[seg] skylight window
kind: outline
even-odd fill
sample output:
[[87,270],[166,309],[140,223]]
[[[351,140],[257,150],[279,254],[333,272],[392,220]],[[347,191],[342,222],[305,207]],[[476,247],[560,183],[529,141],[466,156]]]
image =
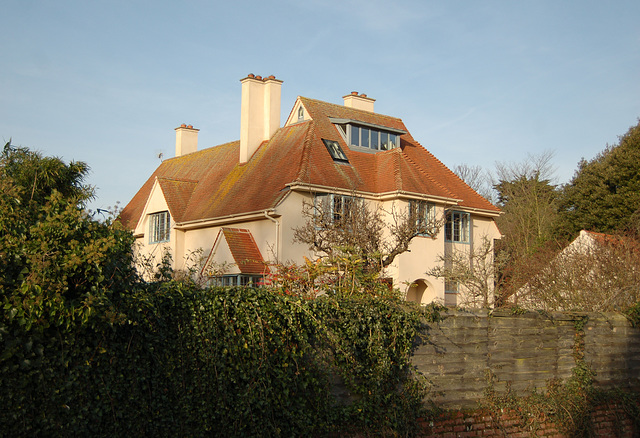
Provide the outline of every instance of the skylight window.
[[348,159],[337,141],[322,139],[327,149],[331,156],[335,161],[339,161],[348,162]]

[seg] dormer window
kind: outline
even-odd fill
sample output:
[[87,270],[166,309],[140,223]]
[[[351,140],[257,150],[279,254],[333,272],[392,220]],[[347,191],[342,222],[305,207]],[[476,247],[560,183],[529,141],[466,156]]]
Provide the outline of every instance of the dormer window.
[[400,145],[400,135],[405,134],[405,131],[353,120],[339,119],[330,119],[336,125],[350,147],[355,150],[384,151],[399,147]]

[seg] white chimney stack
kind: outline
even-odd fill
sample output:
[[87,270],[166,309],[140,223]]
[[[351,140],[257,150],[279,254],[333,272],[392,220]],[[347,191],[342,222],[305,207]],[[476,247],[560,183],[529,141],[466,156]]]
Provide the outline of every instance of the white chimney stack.
[[344,106],[365,111],[374,112],[374,105],[375,99],[367,97],[367,94],[359,94],[354,90],[351,94],[343,96],[344,102]]
[[175,129],[176,133],[176,141],[175,156],[177,157],[191,153],[197,151],[197,147],[198,135],[199,129],[196,129],[191,125],[182,124],[182,125]]
[[246,163],[255,152],[263,141],[270,139],[280,126],[280,113],[281,85],[283,81],[276,79],[273,75],[266,78],[250,74],[242,80],[241,117],[240,150],[240,163]]

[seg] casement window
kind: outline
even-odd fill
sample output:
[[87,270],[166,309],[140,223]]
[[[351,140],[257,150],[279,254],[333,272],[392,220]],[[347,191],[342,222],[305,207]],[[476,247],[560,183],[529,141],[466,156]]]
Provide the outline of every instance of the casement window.
[[232,274],[228,275],[219,276],[212,278],[210,283],[212,286],[227,287],[239,286],[246,287],[257,287],[263,283],[263,276],[259,275]]
[[358,148],[365,148],[374,152],[389,150],[400,146],[400,136],[406,133],[406,131],[348,119],[331,118],[331,120],[339,130],[349,146],[358,150]]
[[164,211],[156,213],[150,215],[149,220],[149,243],[152,244],[158,243],[165,242],[169,241],[170,237],[170,216],[168,211]]
[[430,236],[436,233],[437,229],[436,224],[436,208],[434,203],[418,200],[410,200],[409,205],[409,212],[411,220],[415,220],[415,227],[419,234],[425,236]]
[[319,220],[326,220],[332,223],[338,223],[346,221],[355,210],[360,207],[362,200],[358,198],[349,196],[334,194],[316,194],[314,200],[316,218]]
[[449,211],[446,216],[445,229],[445,240],[452,242],[469,243],[470,225],[470,217],[469,213],[457,211]]
[[457,305],[459,288],[459,283],[454,280],[445,280],[445,306],[450,307],[454,307]]

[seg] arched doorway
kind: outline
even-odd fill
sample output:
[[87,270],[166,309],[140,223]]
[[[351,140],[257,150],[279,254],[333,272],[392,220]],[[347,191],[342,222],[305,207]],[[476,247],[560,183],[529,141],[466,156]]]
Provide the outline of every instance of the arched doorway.
[[416,279],[409,285],[406,291],[406,300],[408,301],[415,302],[421,304],[426,304],[430,303],[434,301],[438,301],[438,297],[436,292],[436,288],[430,282],[425,279]]
[[418,303],[422,303],[424,298],[425,292],[429,286],[425,280],[420,279],[415,281],[409,285],[406,295],[406,301],[414,302]]

